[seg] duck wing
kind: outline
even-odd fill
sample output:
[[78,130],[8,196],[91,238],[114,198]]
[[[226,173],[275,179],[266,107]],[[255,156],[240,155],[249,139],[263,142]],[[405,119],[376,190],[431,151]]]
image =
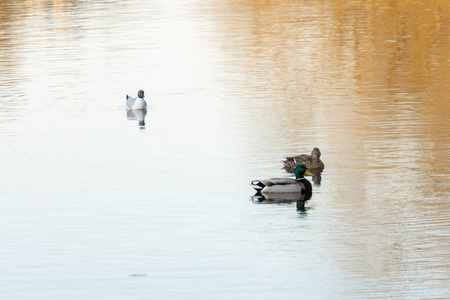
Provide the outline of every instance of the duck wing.
[[138,97],[131,97],[127,95],[126,102],[127,107],[130,109],[132,108],[137,98]]
[[297,184],[297,181],[291,178],[271,178],[269,179],[253,180],[250,184],[255,190],[260,191],[264,189],[265,187],[276,186],[283,186],[288,185]]
[[297,182],[295,179],[289,178],[270,178],[268,179],[264,179],[259,181],[266,186],[282,185],[297,184]]
[[310,162],[312,158],[311,157],[311,156],[306,154],[302,154],[297,156],[296,155],[295,159],[297,162],[297,164],[306,164]]
[[282,160],[283,166],[283,168],[288,172],[294,172],[295,169],[297,165],[302,164],[306,165],[308,168],[308,165],[310,165],[311,156],[306,154],[302,154],[300,155],[289,157],[285,157],[283,161]]
[[293,162],[300,164],[302,162],[304,162],[311,159],[311,155],[304,154],[300,154],[300,155],[288,157],[284,157],[284,161],[288,161]]

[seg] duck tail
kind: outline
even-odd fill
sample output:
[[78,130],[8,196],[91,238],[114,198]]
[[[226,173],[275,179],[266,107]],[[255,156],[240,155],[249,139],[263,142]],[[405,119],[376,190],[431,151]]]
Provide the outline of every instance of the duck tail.
[[281,161],[283,164],[283,168],[288,172],[293,172],[297,164],[297,159],[296,161],[295,157],[286,157]]
[[257,191],[261,191],[265,186],[260,180],[255,180],[253,181],[252,181],[250,185]]

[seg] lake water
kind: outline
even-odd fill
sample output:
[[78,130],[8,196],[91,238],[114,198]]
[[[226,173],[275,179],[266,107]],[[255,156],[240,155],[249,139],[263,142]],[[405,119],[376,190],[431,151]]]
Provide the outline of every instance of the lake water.
[[[30,1],[0,1],[0,299],[449,299],[450,295],[450,9],[448,0],[298,1],[186,1],[176,0]],[[249,182],[257,178],[290,176],[281,167],[281,158],[309,152],[319,146],[325,166],[320,185],[315,184],[305,210],[298,209],[295,200],[255,201]],[[144,126],[125,111],[125,94],[134,95],[143,88],[149,105]]]

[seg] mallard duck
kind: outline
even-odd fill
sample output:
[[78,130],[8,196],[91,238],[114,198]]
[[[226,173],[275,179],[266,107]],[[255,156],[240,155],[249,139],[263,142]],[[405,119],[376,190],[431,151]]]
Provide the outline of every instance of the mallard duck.
[[299,193],[305,195],[312,193],[312,185],[304,176],[306,169],[306,165],[298,165],[295,169],[295,173],[296,179],[290,178],[274,178],[258,180],[251,181],[251,186],[259,193]]
[[303,154],[291,157],[285,157],[283,161],[283,168],[288,172],[293,173],[297,165],[301,164],[305,165],[308,171],[307,175],[317,174],[322,172],[324,168],[324,163],[320,159],[321,153],[319,148],[314,148],[311,153],[311,155]]
[[145,100],[144,99],[144,91],[142,90],[141,89],[138,93],[137,97],[131,97],[128,95],[126,95],[126,104],[128,109],[139,110],[146,110],[147,108],[147,104]]

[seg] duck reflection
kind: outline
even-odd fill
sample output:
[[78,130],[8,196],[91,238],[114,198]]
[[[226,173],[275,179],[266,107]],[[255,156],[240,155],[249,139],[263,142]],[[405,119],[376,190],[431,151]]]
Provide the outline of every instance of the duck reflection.
[[308,200],[310,200],[312,196],[312,192],[304,194],[300,193],[264,193],[258,192],[251,197],[253,203],[258,204],[287,204],[291,203],[296,202],[297,206],[297,210],[302,212],[306,211],[305,204]]
[[318,169],[312,169],[307,172],[307,176],[309,172],[312,177],[312,180],[315,186],[320,186],[321,184],[322,177],[321,176],[321,171]]
[[131,109],[127,109],[127,119],[130,120],[137,120],[139,125],[141,128],[145,128],[145,119],[147,112],[147,110],[145,109],[139,109],[135,110]]

